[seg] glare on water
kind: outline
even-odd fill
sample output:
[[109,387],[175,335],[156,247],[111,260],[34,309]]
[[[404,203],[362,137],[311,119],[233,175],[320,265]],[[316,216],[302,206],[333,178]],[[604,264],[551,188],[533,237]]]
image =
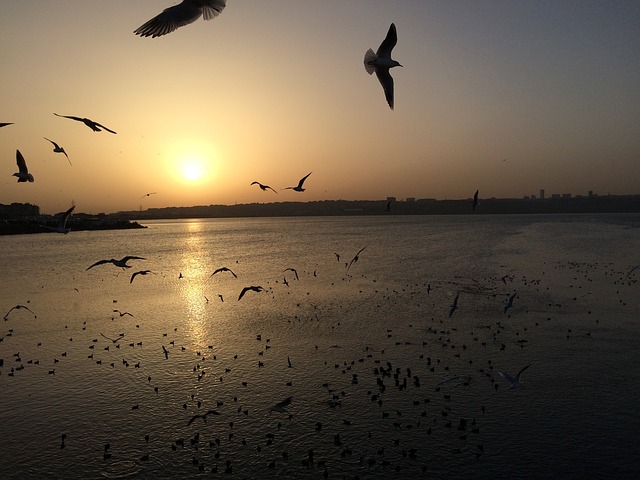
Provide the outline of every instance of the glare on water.
[[[141,230],[0,237],[3,272],[0,305],[3,314],[18,303],[30,308],[13,310],[2,323],[0,350],[0,478],[208,478],[219,475],[229,478],[391,478],[523,478],[628,476],[640,470],[633,438],[640,430],[636,399],[640,396],[638,302],[637,266],[640,217],[622,216],[577,216],[348,217],[156,221]],[[96,261],[128,255],[142,256],[127,271],[108,264],[85,270]],[[513,374],[531,363],[520,379],[525,388],[511,389],[497,371]],[[245,286],[262,286],[263,292],[248,291],[239,302],[238,295]],[[130,280],[132,272],[145,269],[153,273]],[[272,408],[290,396],[293,400],[284,410]],[[347,272],[346,265],[362,247],[366,247]],[[458,309],[449,317],[450,305],[458,294]],[[226,271],[210,276],[219,267],[231,268],[238,278]],[[514,292],[513,308],[503,309]]]

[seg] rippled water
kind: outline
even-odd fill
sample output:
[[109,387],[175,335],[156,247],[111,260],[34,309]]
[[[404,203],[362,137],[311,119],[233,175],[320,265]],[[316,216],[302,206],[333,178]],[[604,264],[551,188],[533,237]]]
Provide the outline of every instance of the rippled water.
[[[627,274],[640,260],[640,216],[575,216],[370,217],[157,221],[142,230],[0,237],[2,274],[0,297],[2,314],[18,303],[34,311],[13,310],[2,323],[0,350],[0,478],[264,478],[588,478],[635,477],[640,471],[635,437],[640,431],[639,284],[640,270]],[[142,255],[127,272],[108,264],[85,270],[99,259]],[[497,371],[515,372],[531,363],[522,376],[526,389],[510,390]],[[271,407],[289,396],[294,397],[286,412],[271,411]],[[262,285],[264,292],[249,292],[238,302],[242,287]],[[130,282],[131,272],[144,269],[154,272]],[[223,265],[235,271],[237,279],[227,272],[209,275]],[[345,266],[364,245],[365,249],[347,272]],[[220,414],[203,418],[190,419],[213,408]],[[514,307],[504,313],[507,298],[515,292]],[[459,293],[458,309],[449,317],[450,306]],[[457,375],[461,378],[438,388],[438,384]],[[132,313],[122,317],[114,309]]]

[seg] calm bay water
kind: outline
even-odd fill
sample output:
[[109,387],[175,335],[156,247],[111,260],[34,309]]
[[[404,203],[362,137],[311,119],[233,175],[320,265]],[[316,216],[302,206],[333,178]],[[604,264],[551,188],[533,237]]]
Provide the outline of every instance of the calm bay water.
[[[0,297],[2,315],[17,303],[30,308],[10,311],[0,331],[0,478],[282,478],[632,478],[640,473],[640,458],[635,438],[640,432],[639,269],[627,275],[640,261],[640,215],[576,216],[363,217],[157,221],[140,230],[0,237],[2,274]],[[94,261],[138,255],[126,271],[109,264],[86,270]],[[521,379],[526,388],[512,390],[497,371],[514,373],[529,364]],[[238,302],[243,286],[262,285],[263,292],[250,291]],[[272,406],[292,396],[286,412],[273,411]],[[149,269],[153,272],[129,282],[132,272]],[[504,311],[508,297],[515,293],[512,309]],[[366,245],[348,271],[344,266]],[[224,265],[238,276],[225,272],[210,274]],[[218,412],[203,418],[191,419],[212,409]],[[448,316],[456,294],[459,308]]]

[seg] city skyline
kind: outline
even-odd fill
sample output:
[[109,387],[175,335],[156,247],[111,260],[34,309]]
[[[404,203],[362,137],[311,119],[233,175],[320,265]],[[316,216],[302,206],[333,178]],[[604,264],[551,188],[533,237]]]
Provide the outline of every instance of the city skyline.
[[[481,197],[510,198],[536,194],[540,184],[550,194],[590,191],[622,195],[640,193],[640,59],[640,5],[636,2],[471,2],[374,1],[350,3],[273,0],[267,10],[258,0],[228,1],[223,13],[211,21],[200,20],[160,38],[139,38],[133,31],[172,3],[165,0],[94,2],[33,0],[0,6],[0,39],[4,47],[0,121],[14,123],[0,128],[0,203],[35,203],[48,213],[65,211],[74,201],[79,210],[96,213],[167,206],[384,198],[470,198],[478,188]],[[392,22],[397,26],[398,42],[392,54],[404,67],[394,69],[395,111],[390,111],[378,80],[368,75],[363,64],[365,50],[378,47]],[[21,151],[36,182],[16,184],[16,149]],[[81,123],[53,115],[87,117],[118,133],[94,132]],[[311,171],[303,192],[285,190]],[[277,193],[250,185],[254,180],[271,186]],[[47,139],[66,149],[68,160]]]

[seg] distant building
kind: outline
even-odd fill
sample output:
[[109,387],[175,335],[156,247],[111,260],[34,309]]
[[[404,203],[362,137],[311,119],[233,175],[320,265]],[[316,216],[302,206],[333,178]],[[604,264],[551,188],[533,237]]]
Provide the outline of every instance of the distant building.
[[37,205],[17,203],[13,203],[9,205],[0,204],[0,218],[7,219],[20,219],[32,217],[36,217],[40,215],[40,211]]
[[544,200],[545,198],[545,190],[541,188],[540,191],[540,192],[539,196],[541,200]]
[[387,202],[396,202],[396,197],[394,196],[388,196],[386,199]]
[[572,194],[571,196],[571,193],[564,193],[563,195],[562,193],[562,198],[571,198]]
[[415,202],[416,200],[416,198],[414,197],[407,197],[406,200],[406,202]]

